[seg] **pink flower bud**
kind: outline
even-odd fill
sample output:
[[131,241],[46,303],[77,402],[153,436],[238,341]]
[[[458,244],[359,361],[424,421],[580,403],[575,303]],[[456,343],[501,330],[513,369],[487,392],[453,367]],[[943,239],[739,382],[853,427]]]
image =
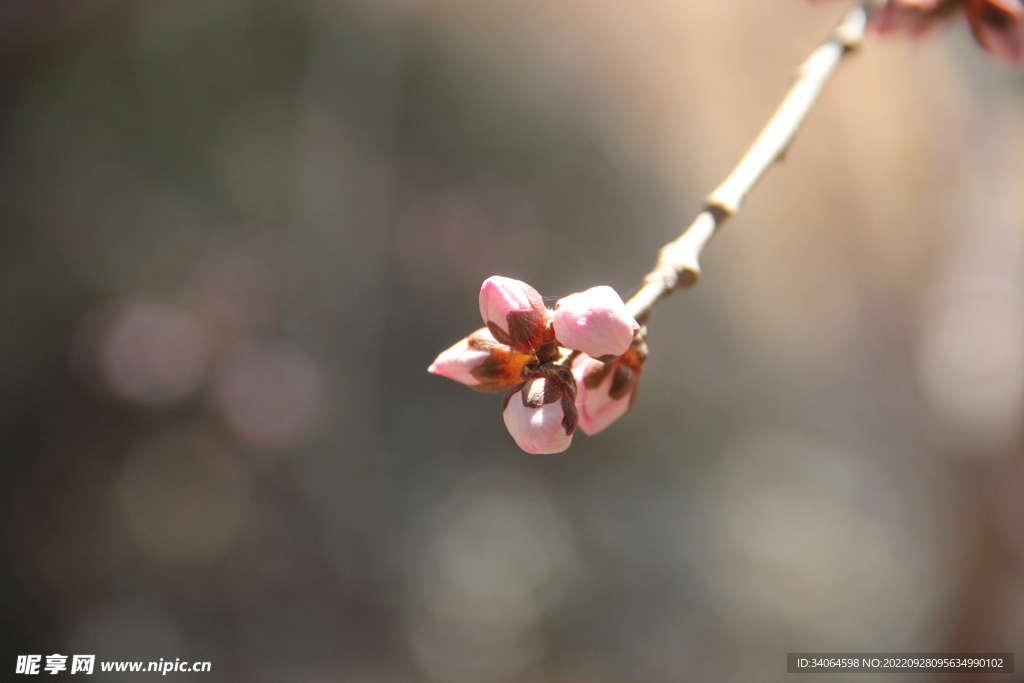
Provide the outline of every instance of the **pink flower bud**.
[[621,357],[609,362],[598,361],[585,354],[577,357],[573,363],[573,374],[577,383],[576,405],[579,415],[579,427],[589,436],[601,431],[628,411],[636,397],[637,381],[646,357],[646,346],[642,341],[630,347]]
[[430,366],[428,372],[444,376],[467,385],[479,391],[493,392],[502,390],[519,384],[532,366],[536,364],[532,356],[515,352],[511,348],[496,341],[487,328],[481,328],[440,354]]
[[552,336],[549,325],[549,313],[537,291],[524,282],[500,276],[493,276],[485,280],[481,289],[479,299],[480,311],[484,321],[496,340],[522,353],[531,353],[550,340]]
[[596,359],[610,359],[621,355],[628,349],[639,326],[628,313],[620,297],[610,286],[599,286],[563,298],[557,302],[553,316],[554,335],[560,344],[570,349],[578,350]]
[[506,396],[503,414],[506,427],[520,448],[529,453],[540,454],[560,453],[568,448],[577,424],[577,411],[574,404],[575,390],[572,377],[566,368],[550,369],[550,373],[538,372]]
[[[921,36],[943,19],[951,15],[959,6],[959,0],[890,0],[874,14],[871,27],[879,33],[889,33],[898,32],[913,36]],[[821,0],[811,0],[816,3]]]
[[898,32],[914,37],[922,36],[951,14],[957,5],[948,2],[940,3],[935,0],[890,0],[890,2],[880,9],[874,17],[872,24],[874,30],[881,34]]
[[1024,7],[1019,0],[967,0],[967,17],[973,34],[978,43],[998,58],[1015,66],[1024,66]]

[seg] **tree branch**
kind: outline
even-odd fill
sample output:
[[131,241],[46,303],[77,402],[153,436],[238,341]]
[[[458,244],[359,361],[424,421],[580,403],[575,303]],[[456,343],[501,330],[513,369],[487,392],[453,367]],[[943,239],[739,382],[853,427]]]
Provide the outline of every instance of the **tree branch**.
[[850,10],[828,40],[814,51],[799,68],[795,79],[784,99],[756,140],[726,180],[706,198],[703,210],[678,238],[661,248],[655,268],[644,278],[642,288],[625,304],[631,315],[641,324],[645,322],[654,306],[676,289],[693,286],[700,277],[699,258],[708,241],[728,218],[738,211],[747,195],[773,163],[781,159],[823,88],[843,58],[862,44],[871,15],[885,4],[885,0],[863,0]]

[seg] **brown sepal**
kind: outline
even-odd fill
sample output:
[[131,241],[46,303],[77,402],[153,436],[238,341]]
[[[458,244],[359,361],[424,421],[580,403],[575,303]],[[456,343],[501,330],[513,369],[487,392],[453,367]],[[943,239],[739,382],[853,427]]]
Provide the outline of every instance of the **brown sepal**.
[[511,337],[492,321],[487,321],[487,327],[488,329],[497,341],[507,346],[512,346],[512,341]]
[[561,403],[564,415],[562,422],[563,427],[567,436],[571,436],[577,428],[578,422],[578,411],[575,405],[575,398],[566,393],[561,397]]
[[540,366],[537,370],[537,374],[547,377],[564,394],[575,400],[577,391],[575,379],[570,368],[564,365],[555,363],[548,363]]
[[542,363],[549,363],[557,360],[562,353],[558,344],[554,339],[552,334],[552,338],[538,346],[535,351],[538,360]]
[[635,387],[637,380],[637,373],[630,367],[622,362],[616,365],[611,385],[609,389],[609,396],[613,399],[622,399]]
[[471,387],[479,391],[486,392],[497,392],[521,383],[528,376],[536,369],[537,361],[532,355],[518,353],[505,346],[498,346],[491,344],[489,357],[479,366],[470,371],[470,375],[481,383]]
[[[554,342],[554,332],[550,323],[547,310],[542,307],[538,310],[511,312],[505,317],[510,331],[507,336],[510,340],[509,345],[513,348],[525,353],[537,351]],[[556,350],[557,347],[553,347],[552,352]]]
[[585,388],[592,390],[597,388],[604,380],[613,367],[613,363],[606,362],[599,367],[594,368],[585,375],[583,380]]
[[565,393],[564,386],[560,386],[560,382],[542,373],[537,373],[527,379],[523,386],[522,395],[522,400],[524,407],[533,408],[538,408],[544,405],[552,403],[562,398]]
[[602,357],[603,365],[590,370],[583,378],[583,384],[588,389],[596,389],[607,377],[609,372],[615,372],[609,394],[614,399],[622,398],[635,385],[643,364],[647,356],[647,345],[639,335],[634,340],[630,348],[621,356],[608,360]]

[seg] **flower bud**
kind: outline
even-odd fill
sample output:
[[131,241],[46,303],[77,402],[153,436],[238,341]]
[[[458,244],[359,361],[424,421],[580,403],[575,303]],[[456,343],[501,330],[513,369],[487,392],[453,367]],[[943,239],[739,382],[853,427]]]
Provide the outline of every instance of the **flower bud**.
[[507,346],[496,341],[487,328],[481,328],[440,354],[430,366],[428,372],[444,376],[467,385],[479,391],[492,392],[500,391],[519,384],[535,363],[532,356],[515,352]]
[[574,402],[576,392],[572,376],[565,367],[553,368],[549,367],[548,371],[541,371],[527,379],[523,384],[506,395],[503,410],[503,417],[508,430],[520,448],[529,453],[546,454],[561,452],[569,448],[578,418]]
[[[959,0],[889,0],[873,15],[872,28],[879,33],[891,33],[898,32],[913,36],[921,36],[959,8]],[[815,4],[820,0],[812,0]]]
[[872,24],[875,31],[882,34],[897,32],[913,37],[919,37],[924,35],[956,12],[961,4],[960,0],[889,0],[873,17]]
[[1024,66],[1024,7],[1019,0],[968,0],[966,10],[968,20],[973,34],[978,43],[998,58],[1006,62],[1019,66]]
[[557,302],[552,318],[555,337],[561,345],[567,348],[580,351],[595,359],[609,360],[622,354],[629,348],[639,325],[628,313],[620,297],[610,286],[599,286],[562,298]]
[[637,382],[646,356],[646,346],[642,341],[634,344],[621,356],[609,362],[602,362],[584,354],[574,359],[572,371],[577,383],[576,405],[579,415],[579,427],[589,436],[601,431],[628,411],[636,397]]
[[549,325],[549,313],[537,291],[524,282],[500,276],[493,276],[485,280],[481,289],[479,299],[480,311],[484,321],[496,340],[522,353],[531,353],[550,340],[552,336]]

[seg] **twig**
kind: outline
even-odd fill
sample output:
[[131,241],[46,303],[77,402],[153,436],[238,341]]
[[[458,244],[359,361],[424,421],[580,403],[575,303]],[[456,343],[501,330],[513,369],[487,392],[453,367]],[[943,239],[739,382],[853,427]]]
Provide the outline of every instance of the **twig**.
[[700,277],[699,258],[708,241],[728,218],[739,210],[745,197],[773,163],[781,159],[803,121],[816,101],[822,89],[842,59],[862,44],[871,15],[885,4],[885,0],[863,0],[850,10],[828,40],[814,51],[799,68],[795,79],[781,104],[746,154],[726,180],[706,198],[703,210],[678,238],[661,248],[655,268],[644,278],[642,288],[625,304],[631,315],[643,325],[654,305],[666,297],[675,289],[693,286]]

